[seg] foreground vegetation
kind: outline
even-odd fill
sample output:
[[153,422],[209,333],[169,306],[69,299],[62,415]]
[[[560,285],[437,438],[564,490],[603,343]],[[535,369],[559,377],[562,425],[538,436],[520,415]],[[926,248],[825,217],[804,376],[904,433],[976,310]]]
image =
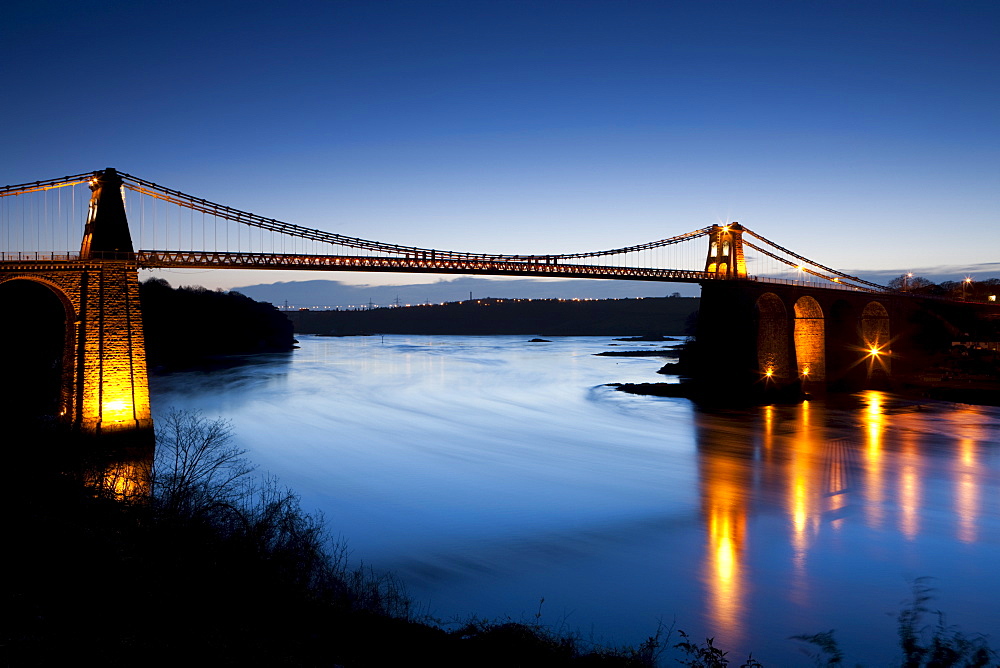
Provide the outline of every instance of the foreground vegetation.
[[[88,441],[43,424],[27,425],[19,436],[22,447],[4,485],[9,535],[16,538],[4,576],[4,618],[0,660],[12,666],[138,661],[166,666],[173,663],[368,667],[424,664],[438,666],[654,666],[669,663],[701,668],[762,667],[754,657],[734,661],[709,638],[704,643],[662,627],[637,647],[601,648],[575,634],[555,632],[541,622],[541,610],[532,620],[469,620],[448,625],[416,614],[399,581],[360,565],[350,566],[344,544],[330,539],[322,518],[302,511],[296,496],[272,478],[256,476],[243,451],[232,445],[229,423],[188,412],[173,412],[158,421],[156,457],[149,446],[126,444],[112,460],[96,454]],[[899,613],[900,667],[999,665],[984,636],[966,636],[929,608],[931,590],[924,581],[915,583],[912,602]],[[812,659],[819,666],[845,666],[845,657],[831,631],[797,638],[815,648]]]
[[470,620],[447,627],[416,616],[400,584],[390,575],[378,574],[363,565],[349,566],[344,545],[330,539],[321,518],[302,511],[296,496],[272,479],[254,475],[242,452],[231,445],[229,425],[190,413],[173,413],[158,421],[155,467],[149,468],[151,450],[133,446],[121,450],[118,460],[77,456],[89,444],[38,424],[18,435],[23,447],[4,487],[9,535],[18,537],[3,577],[4,617],[0,659],[5,665],[68,665],[110,662],[193,663],[198,665],[379,666],[411,665],[417,656],[434,666],[651,666],[660,644],[655,639],[636,649],[594,648],[576,636],[554,634],[539,622]]

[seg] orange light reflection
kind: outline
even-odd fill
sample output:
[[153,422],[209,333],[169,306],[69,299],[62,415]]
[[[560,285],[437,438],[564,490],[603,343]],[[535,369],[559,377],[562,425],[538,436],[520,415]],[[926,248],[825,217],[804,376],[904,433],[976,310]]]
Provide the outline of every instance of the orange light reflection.
[[747,509],[747,488],[750,478],[750,468],[746,460],[730,457],[720,453],[706,453],[702,460],[703,486],[703,506],[707,520],[706,555],[703,578],[707,590],[708,612],[714,628],[736,630],[743,627],[745,586],[741,559],[745,540]]
[[810,540],[819,528],[820,516],[817,505],[817,493],[816,476],[819,472],[816,466],[816,440],[811,423],[811,403],[803,400],[798,409],[799,423],[788,465],[789,496],[788,505],[792,532],[791,539],[793,554],[792,558],[794,591],[794,597],[799,605],[807,605],[806,568]]
[[864,453],[865,496],[866,522],[870,528],[880,528],[885,520],[882,440],[885,427],[885,418],[883,410],[883,394],[877,391],[869,391],[865,393],[866,408],[864,416],[867,441]]
[[975,472],[976,462],[976,441],[964,437],[959,444],[961,460],[956,466],[955,495],[955,506],[958,517],[957,536],[960,541],[967,543],[973,543],[977,541],[978,535],[977,531],[979,515],[979,490]]
[[900,454],[900,474],[898,492],[900,510],[899,527],[904,536],[911,540],[915,539],[920,530],[921,491],[920,466],[920,454],[912,437],[908,435],[903,444]]

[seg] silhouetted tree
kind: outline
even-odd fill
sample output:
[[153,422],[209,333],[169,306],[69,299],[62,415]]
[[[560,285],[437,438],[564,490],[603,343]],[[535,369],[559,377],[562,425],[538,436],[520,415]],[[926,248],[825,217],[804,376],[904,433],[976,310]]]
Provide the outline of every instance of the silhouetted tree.
[[230,423],[222,419],[210,420],[198,412],[173,409],[156,420],[156,449],[151,484],[154,499],[173,514],[190,515],[223,505],[235,507],[241,503],[245,494],[244,480],[254,469],[243,456],[248,452],[232,445],[232,429]]
[[931,293],[937,286],[935,283],[923,277],[917,276],[911,276],[904,274],[891,280],[886,286],[893,290],[914,292]]
[[292,323],[271,304],[256,301],[237,292],[215,291],[196,286],[173,289],[166,280],[153,278],[141,283],[141,296],[144,330],[148,360],[151,366],[181,367],[197,365],[215,356],[287,351],[293,348],[294,341]]

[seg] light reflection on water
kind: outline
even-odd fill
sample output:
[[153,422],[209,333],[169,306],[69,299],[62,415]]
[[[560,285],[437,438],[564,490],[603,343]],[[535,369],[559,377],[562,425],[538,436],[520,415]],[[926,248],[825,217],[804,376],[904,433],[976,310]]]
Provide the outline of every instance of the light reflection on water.
[[886,662],[895,641],[895,615],[913,577],[936,576],[942,597],[934,602],[967,631],[1000,632],[1000,588],[993,574],[1000,536],[998,454],[1000,410],[947,404],[916,405],[881,392],[789,405],[718,411],[697,410],[686,400],[625,395],[602,386],[608,382],[651,382],[664,358],[593,357],[610,346],[609,338],[567,337],[530,345],[525,337],[388,336],[339,339],[304,337],[299,352],[209,374],[179,373],[154,380],[154,405],[195,407],[230,418],[253,459],[302,495],[304,508],[321,508],[332,526],[368,564],[395,570],[435,616],[532,616],[544,596],[543,619],[617,642],[639,642],[663,619],[732,651],[749,651],[769,665],[809,664],[789,636],[835,628],[848,652],[872,665]]

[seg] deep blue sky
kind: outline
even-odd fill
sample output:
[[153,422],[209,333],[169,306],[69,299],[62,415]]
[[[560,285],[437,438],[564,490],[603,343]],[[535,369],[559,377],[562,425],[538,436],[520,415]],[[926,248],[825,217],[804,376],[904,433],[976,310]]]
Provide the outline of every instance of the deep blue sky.
[[[0,30],[4,53],[3,156],[0,183],[17,183],[111,166],[185,192],[294,223],[395,243],[486,252],[555,252],[598,249],[659,238],[734,219],[811,258],[845,270],[908,269],[1000,261],[1000,2],[385,2],[353,2],[20,3],[7,9]],[[258,283],[279,276],[216,272],[213,286]],[[336,275],[339,280],[413,282],[412,276]],[[315,273],[280,276],[312,280]]]

